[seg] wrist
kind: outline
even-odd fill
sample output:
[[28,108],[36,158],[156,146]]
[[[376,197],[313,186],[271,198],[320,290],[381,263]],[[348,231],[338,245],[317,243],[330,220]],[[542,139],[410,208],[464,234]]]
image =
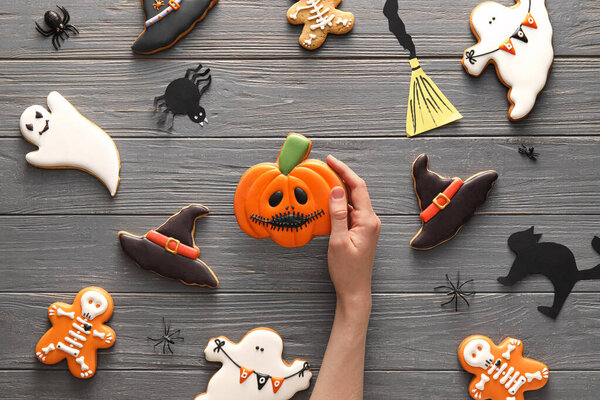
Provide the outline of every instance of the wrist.
[[366,293],[356,293],[350,296],[338,297],[336,305],[336,314],[348,320],[362,320],[366,318],[368,320],[370,315],[372,302],[370,291]]

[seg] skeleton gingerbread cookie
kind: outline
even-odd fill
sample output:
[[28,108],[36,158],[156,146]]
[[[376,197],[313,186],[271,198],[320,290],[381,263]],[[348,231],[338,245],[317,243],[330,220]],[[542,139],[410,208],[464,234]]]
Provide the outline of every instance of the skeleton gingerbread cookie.
[[209,381],[206,392],[196,396],[194,400],[286,400],[291,398],[296,392],[307,389],[310,385],[312,374],[309,363],[304,360],[296,359],[291,363],[285,362],[282,357],[283,349],[283,340],[277,332],[267,328],[257,328],[247,333],[239,343],[234,343],[225,337],[212,338],[205,349],[205,356],[208,361],[223,363],[221,368]]
[[54,169],[69,168],[82,170],[95,176],[107,187],[112,197],[116,194],[119,183],[120,160],[117,148],[111,137],[96,125],[81,115],[74,106],[55,90],[48,95],[47,100],[49,111],[38,105],[31,106],[24,111],[20,119],[20,129],[23,137],[30,143],[40,148],[25,155],[27,162],[35,167]]
[[538,95],[543,90],[553,61],[552,28],[544,0],[516,0],[517,4],[512,7],[508,7],[489,1],[482,3],[473,10],[470,19],[471,28],[478,41],[476,45],[465,50],[462,61],[463,66],[470,75],[479,76],[488,64],[494,63],[499,78],[504,85],[509,87],[508,98],[511,104],[508,114],[509,119],[515,121],[525,118],[533,109]]
[[35,352],[36,356],[43,364],[55,364],[66,358],[71,372],[75,377],[86,379],[95,375],[97,364],[97,349],[113,347],[116,337],[115,332],[109,327],[103,324],[111,317],[113,310],[113,301],[110,295],[104,289],[97,287],[88,287],[78,292],[72,305],[60,302],[53,303],[48,310],[48,314],[52,327],[43,336],[37,344]]
[[507,338],[497,347],[492,340],[485,336],[475,335],[465,339],[458,348],[458,358],[463,368],[474,376],[469,386],[469,393],[474,400],[524,400],[524,392],[539,389],[546,385],[549,375],[548,367],[544,364],[535,360],[523,357],[523,346],[521,340]]
[[299,44],[306,49],[313,50],[318,48],[323,45],[329,33],[341,35],[348,33],[354,27],[354,14],[340,11],[335,8],[341,3],[341,0],[301,0],[294,4],[287,12],[287,18],[290,23],[295,25],[304,24],[303,30],[299,39]]

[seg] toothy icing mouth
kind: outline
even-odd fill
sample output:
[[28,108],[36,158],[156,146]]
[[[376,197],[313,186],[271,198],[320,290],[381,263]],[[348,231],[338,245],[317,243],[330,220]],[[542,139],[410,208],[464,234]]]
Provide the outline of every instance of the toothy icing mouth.
[[290,230],[297,230],[302,229],[310,223],[318,219],[326,213],[321,209],[310,214],[298,213],[294,211],[276,214],[270,218],[263,217],[257,214],[253,214],[250,216],[250,220],[260,225],[265,226],[278,231],[283,230],[287,231]]
[[38,133],[41,135],[46,132],[49,128],[49,120],[46,120],[46,122],[44,128]]

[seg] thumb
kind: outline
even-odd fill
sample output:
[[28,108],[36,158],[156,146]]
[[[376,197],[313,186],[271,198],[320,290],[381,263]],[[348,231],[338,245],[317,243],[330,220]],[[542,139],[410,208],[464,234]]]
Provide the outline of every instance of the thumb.
[[332,189],[330,193],[329,206],[329,210],[331,222],[331,236],[346,235],[348,232],[348,204],[346,198],[345,190],[341,187],[337,186]]

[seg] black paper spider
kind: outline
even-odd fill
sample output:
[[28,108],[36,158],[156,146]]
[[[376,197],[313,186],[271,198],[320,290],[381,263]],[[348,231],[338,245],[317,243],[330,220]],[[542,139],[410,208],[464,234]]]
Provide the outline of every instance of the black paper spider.
[[178,341],[183,341],[184,339],[180,334],[180,330],[178,329],[172,331],[170,323],[167,325],[163,316],[162,322],[163,330],[163,336],[159,338],[154,338],[148,337],[148,340],[151,340],[155,342],[154,349],[162,343],[162,350],[163,354],[167,354],[167,349],[172,355],[173,353],[170,345],[174,345]]
[[460,297],[470,308],[470,304],[466,297],[475,296],[475,291],[462,291],[463,286],[475,280],[471,279],[460,284],[460,273],[458,273],[456,285],[450,280],[447,274],[445,276],[446,280],[449,285],[445,285],[439,286],[434,288],[434,290],[445,289],[450,291],[445,296],[452,296],[450,300],[442,304],[442,307],[453,302],[455,303],[455,311],[458,312],[458,301]]
[[530,159],[534,161],[536,161],[538,156],[540,154],[534,151],[534,147],[527,147],[523,144],[522,143],[518,150],[520,154],[524,155]]
[[63,16],[61,17],[57,12],[50,10],[45,12],[44,17],[45,24],[51,29],[45,31],[37,22],[35,23],[37,31],[46,37],[52,36],[52,44],[57,51],[61,46],[60,39],[66,40],[62,35],[66,35],[66,37],[70,37],[68,33],[78,34],[79,32],[77,28],[69,23],[70,19],[70,13],[63,7],[57,5],[57,8],[62,12]]
[[205,109],[199,105],[200,98],[208,88],[211,83],[210,69],[208,68],[201,72],[202,64],[199,64],[197,68],[187,70],[184,78],[180,78],[173,81],[166,88],[165,94],[154,99],[155,112],[162,112],[159,122],[170,130],[173,125],[174,115],[186,114],[193,122],[198,123],[202,126],[208,122]]

